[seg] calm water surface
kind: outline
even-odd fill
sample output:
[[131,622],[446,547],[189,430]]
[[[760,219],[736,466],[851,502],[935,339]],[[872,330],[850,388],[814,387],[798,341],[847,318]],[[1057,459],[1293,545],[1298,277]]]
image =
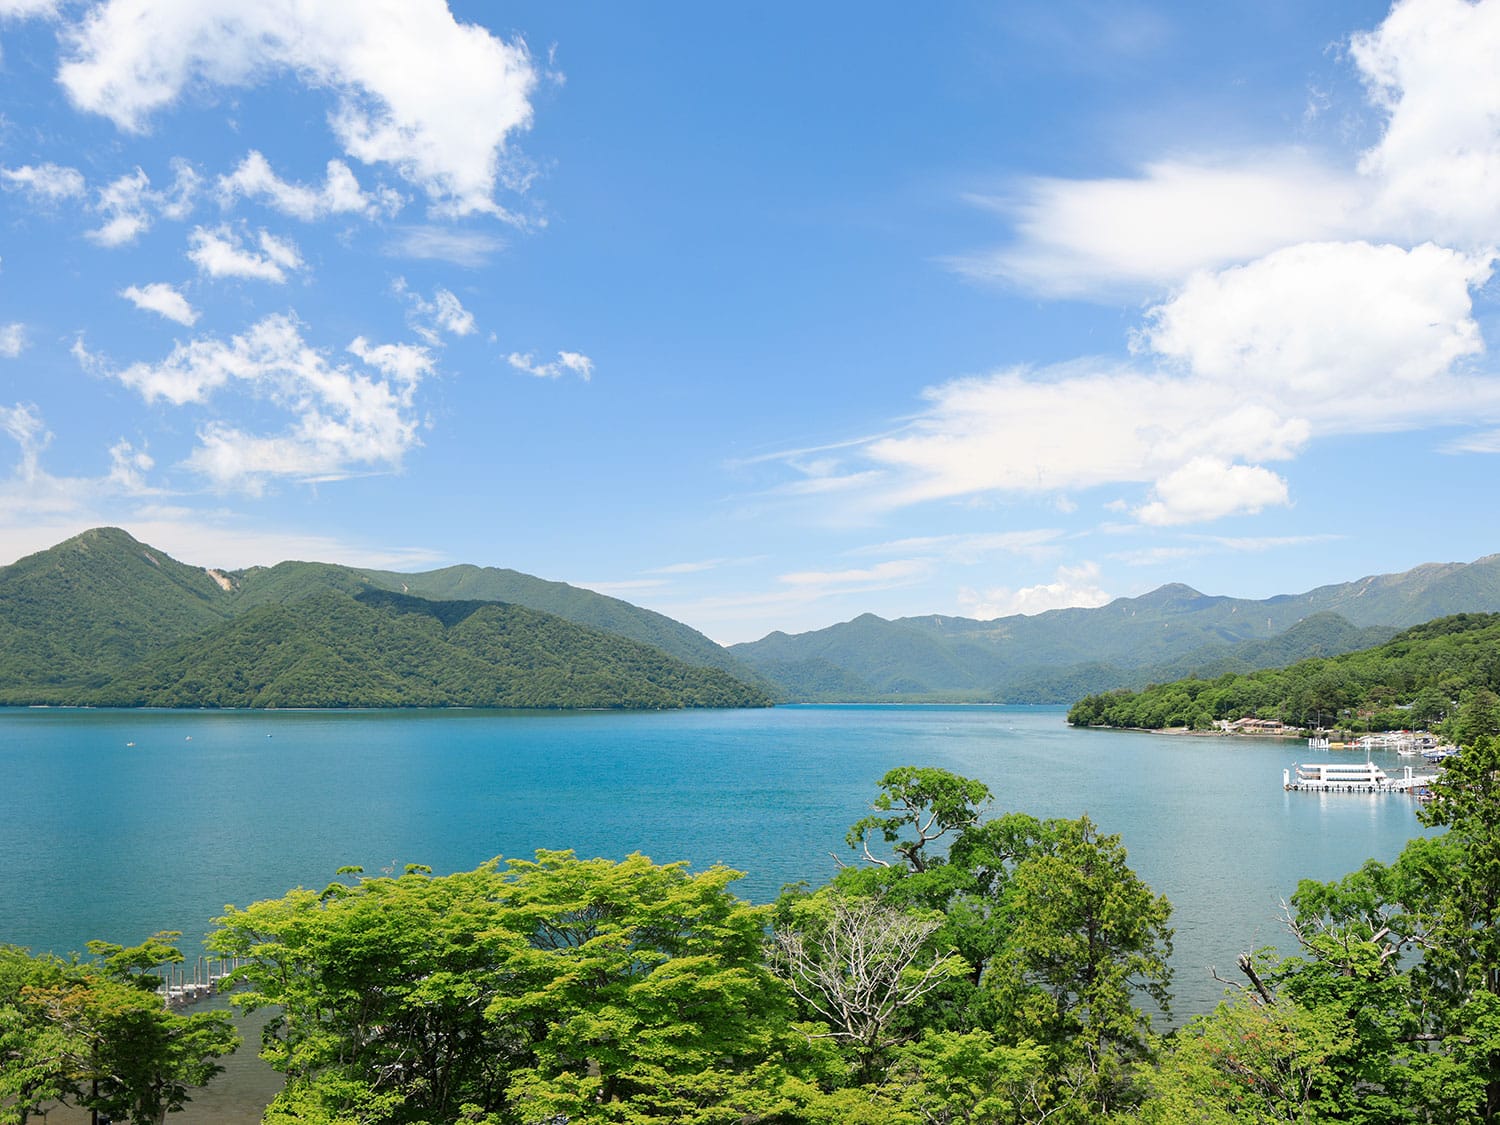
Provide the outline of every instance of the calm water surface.
[[278,896],[293,886],[323,887],[340,864],[362,864],[368,873],[424,862],[439,873],[471,868],[495,855],[528,857],[538,848],[571,848],[584,856],[644,853],[660,862],[684,859],[697,869],[719,861],[747,872],[738,893],[766,902],[788,881],[826,882],[848,825],[866,811],[879,775],[896,764],[938,765],[985,781],[996,792],[995,810],[1071,817],[1087,812],[1106,832],[1121,833],[1135,870],[1175,905],[1177,1015],[1206,1010],[1221,994],[1208,969],[1231,970],[1238,951],[1279,942],[1278,905],[1302,877],[1334,879],[1371,857],[1389,861],[1420,828],[1405,796],[1285,794],[1280,771],[1308,753],[1300,743],[1071,730],[1061,709],[988,707],[794,707],[765,710],[655,713],[357,712],[113,712],[37,709],[0,709],[0,941],[65,953],[96,937],[131,944],[160,929],[182,930],[191,954],[223,906]]

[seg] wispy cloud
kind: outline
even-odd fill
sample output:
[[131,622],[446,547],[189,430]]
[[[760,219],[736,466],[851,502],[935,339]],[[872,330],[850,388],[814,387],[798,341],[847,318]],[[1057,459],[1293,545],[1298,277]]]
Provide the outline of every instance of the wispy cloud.
[[184,326],[190,327],[196,323],[199,315],[186,298],[174,287],[167,283],[156,282],[141,286],[130,286],[120,291],[119,295],[133,303],[137,308],[155,313]]
[[487,265],[492,257],[506,247],[506,240],[489,232],[430,225],[417,225],[398,229],[386,244],[385,252],[392,257],[446,261],[464,267],[473,269]]
[[594,372],[593,360],[579,352],[559,351],[555,360],[543,363],[537,363],[532,353],[511,353],[506,360],[512,368],[538,378],[556,379],[567,373],[575,374],[584,382],[590,381]]

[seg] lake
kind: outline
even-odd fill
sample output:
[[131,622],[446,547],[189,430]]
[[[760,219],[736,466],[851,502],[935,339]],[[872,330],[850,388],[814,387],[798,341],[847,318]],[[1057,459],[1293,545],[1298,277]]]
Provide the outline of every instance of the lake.
[[[1208,969],[1230,975],[1238,952],[1283,941],[1278,906],[1301,878],[1336,879],[1371,857],[1390,861],[1420,828],[1407,796],[1284,793],[1281,770],[1310,754],[1300,742],[1072,730],[1060,708],[854,706],[650,713],[92,711],[61,709],[0,709],[0,941],[56,952],[79,950],[93,937],[131,945],[160,929],[181,930],[191,957],[222,907],[280,895],[293,886],[323,887],[341,864],[360,864],[370,874],[423,862],[439,873],[471,868],[496,855],[530,857],[537,848],[572,848],[581,855],[619,857],[638,850],[658,861],[687,860],[696,869],[719,861],[747,873],[737,891],[751,901],[766,902],[787,882],[830,878],[848,825],[866,812],[882,772],[901,764],[937,765],[985,781],[997,795],[993,810],[1071,817],[1087,812],[1104,831],[1121,834],[1136,872],[1174,903],[1177,1017],[1208,1009],[1222,993]],[[1404,760],[1376,754],[1390,772]]]

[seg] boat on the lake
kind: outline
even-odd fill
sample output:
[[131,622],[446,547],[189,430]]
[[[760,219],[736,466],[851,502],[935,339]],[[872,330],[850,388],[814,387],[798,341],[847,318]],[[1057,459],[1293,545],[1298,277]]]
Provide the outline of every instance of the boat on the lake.
[[1417,774],[1411,766],[1403,767],[1401,775],[1393,777],[1371,761],[1360,762],[1337,762],[1301,764],[1283,772],[1283,786],[1287,791],[1412,793],[1434,780],[1431,774]]

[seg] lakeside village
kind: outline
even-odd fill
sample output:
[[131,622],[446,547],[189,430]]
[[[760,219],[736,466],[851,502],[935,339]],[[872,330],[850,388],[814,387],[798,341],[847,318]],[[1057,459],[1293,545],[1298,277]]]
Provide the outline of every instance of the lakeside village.
[[[1457,746],[1443,743],[1431,732],[1418,730],[1377,733],[1338,741],[1323,732],[1306,738],[1308,749],[1315,751],[1364,751],[1365,761],[1331,761],[1302,764],[1283,770],[1283,788],[1289,791],[1406,793],[1424,801],[1431,799],[1430,785],[1437,774],[1429,771],[1419,772],[1414,765],[1404,765],[1400,775],[1392,776],[1373,762],[1369,755],[1374,751],[1394,752],[1404,757],[1420,758],[1430,765],[1438,766],[1460,751]],[[1291,738],[1303,737],[1306,732],[1276,720],[1246,717],[1236,720],[1220,720],[1214,724],[1217,732],[1225,735]]]

